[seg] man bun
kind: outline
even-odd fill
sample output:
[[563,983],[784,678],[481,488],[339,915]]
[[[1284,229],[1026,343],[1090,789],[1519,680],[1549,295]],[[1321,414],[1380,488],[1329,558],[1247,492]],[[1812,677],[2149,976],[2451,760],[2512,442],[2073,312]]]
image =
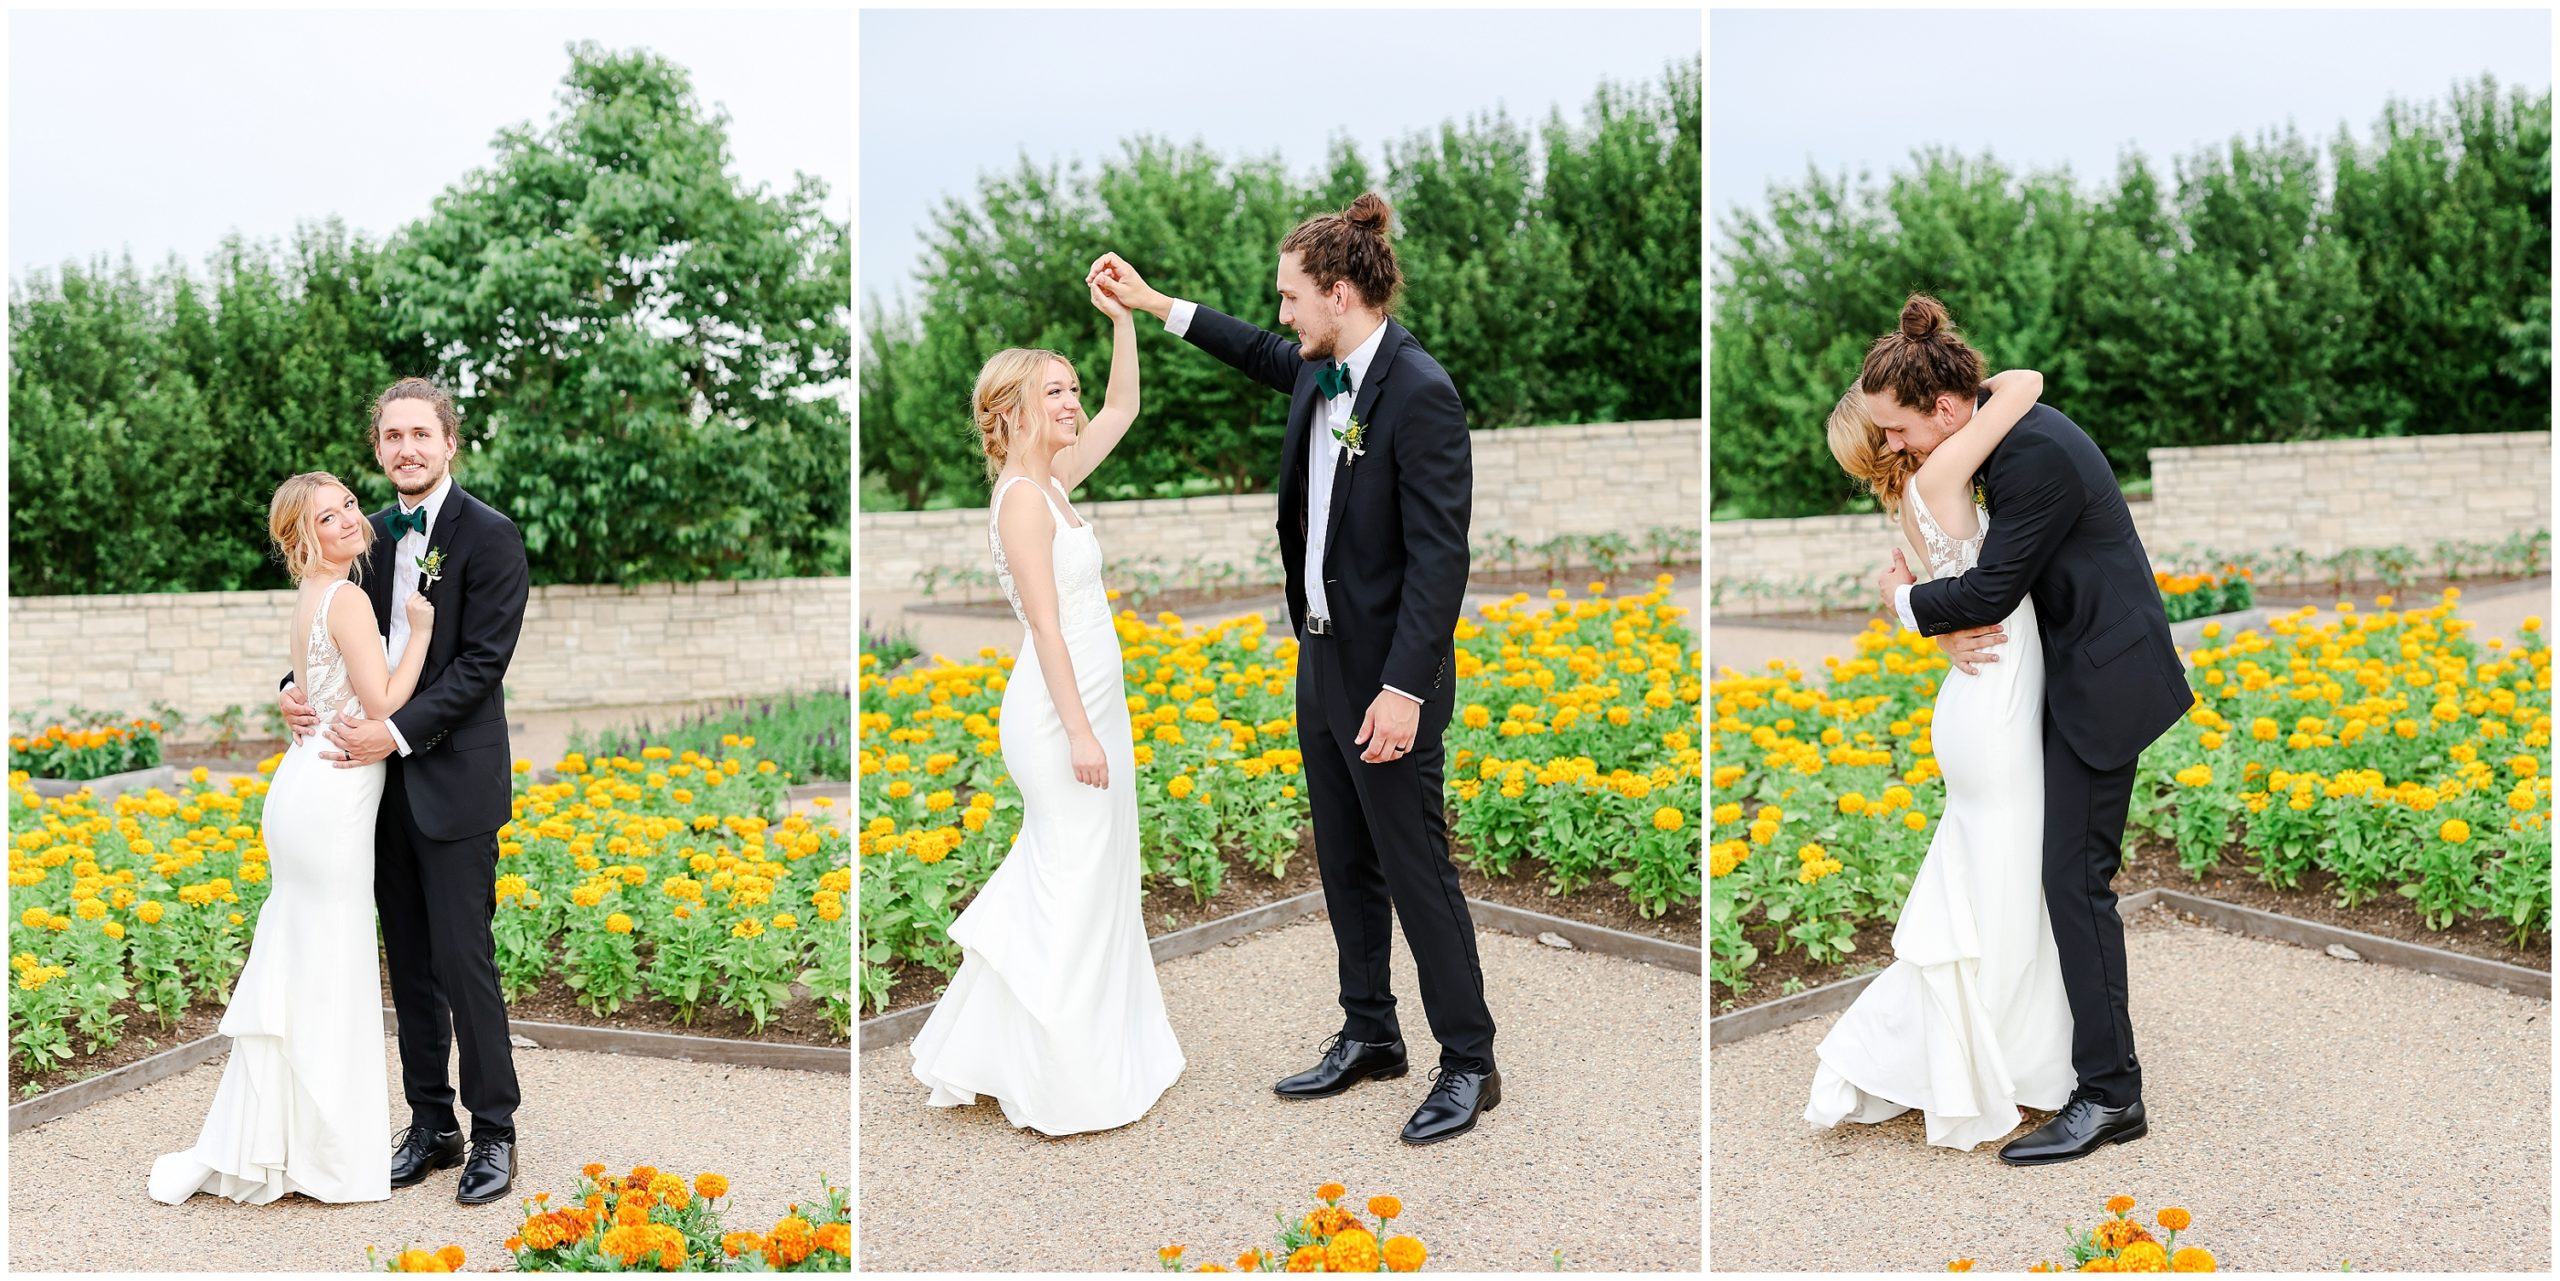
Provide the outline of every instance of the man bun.
[[1943,304],[1933,297],[1924,293],[1915,293],[1910,296],[1900,314],[1899,329],[1904,336],[1916,341],[1924,340],[1952,328],[1951,318]]

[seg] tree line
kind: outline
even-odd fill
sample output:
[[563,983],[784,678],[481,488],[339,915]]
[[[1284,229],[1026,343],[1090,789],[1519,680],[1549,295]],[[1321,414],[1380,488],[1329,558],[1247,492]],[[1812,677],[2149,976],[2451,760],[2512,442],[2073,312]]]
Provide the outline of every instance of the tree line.
[[2065,172],[2013,173],[1993,160],[1928,149],[1879,186],[1820,175],[1771,190],[1767,209],[1725,217],[1717,232],[1710,382],[1711,501],[1716,519],[1810,515],[1872,509],[1828,456],[1821,424],[1859,369],[1866,343],[1891,328],[1907,292],[1936,293],[1993,368],[2034,367],[2046,373],[2046,399],[2091,433],[2125,479],[2146,477],[2152,447],[2431,433],[2549,431],[2551,395],[2551,99],[2482,80],[2433,103],[2390,103],[2365,142],[2342,127],[2324,151],[2287,128],[2179,158],[2166,182],[2140,153],[2125,155],[2111,185],[2087,193]]
[[576,45],[553,120],[500,133],[491,163],[455,180],[422,218],[376,243],[330,220],[305,224],[280,243],[231,237],[200,272],[174,260],[148,273],[100,258],[13,281],[10,305],[10,591],[22,594],[258,589],[289,582],[267,543],[265,512],[273,486],[295,471],[326,470],[349,482],[369,509],[393,497],[364,440],[373,399],[395,376],[434,375],[458,392],[463,444],[455,479],[518,523],[538,585],[845,574],[850,568],[850,227],[828,215],[823,183],[803,175],[787,192],[743,185],[731,172],[726,116],[702,106],[682,68],[651,53]]
[[[927,232],[919,296],[911,301],[866,300],[859,367],[860,445],[867,503],[910,508],[983,501],[986,486],[969,401],[986,357],[1007,346],[1050,347],[1075,361],[1094,410],[1107,374],[1109,329],[1081,283],[1092,258],[1115,249],[1164,290],[1277,330],[1276,247],[1296,222],[1375,188],[1395,206],[1397,256],[1408,280],[1398,317],[1453,376],[1474,427],[1694,417],[1702,394],[1700,260],[1702,213],[1700,65],[1672,63],[1650,84],[1601,84],[1576,124],[1557,111],[1535,131],[1496,111],[1386,143],[1376,169],[1346,140],[1333,144],[1324,172],[1300,178],[1273,157],[1225,157],[1203,146],[1137,136],[1094,170],[1029,161],[945,202]],[[1140,319],[1145,414],[1095,484],[1109,497],[1262,490],[1272,483],[1287,403]]]

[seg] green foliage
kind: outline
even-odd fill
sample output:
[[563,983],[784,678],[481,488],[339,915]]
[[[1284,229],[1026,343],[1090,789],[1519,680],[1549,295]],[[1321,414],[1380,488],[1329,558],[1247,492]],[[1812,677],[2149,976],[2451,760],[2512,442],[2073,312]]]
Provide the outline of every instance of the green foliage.
[[[1277,244],[1298,221],[1375,187],[1394,204],[1406,289],[1397,314],[1455,379],[1475,428],[1694,416],[1700,395],[1700,69],[1695,62],[1671,65],[1657,84],[1600,87],[1578,126],[1556,113],[1536,132],[1498,112],[1387,143],[1379,173],[1348,142],[1335,142],[1323,173],[1297,180],[1274,158],[1234,157],[1141,135],[1095,172],[1025,161],[1012,173],[984,177],[972,198],[947,200],[927,235],[929,255],[917,304],[865,303],[859,381],[866,500],[915,507],[977,501],[986,487],[969,397],[986,358],[1011,345],[1056,349],[1078,367],[1092,408],[1108,375],[1109,330],[1081,283],[1094,257],[1117,250],[1164,291],[1275,328]],[[1096,483],[1111,497],[1155,496],[1209,483],[1229,494],[1268,487],[1288,405],[1146,323],[1142,323],[1144,418]]]
[[2123,477],[2144,476],[2156,447],[2427,433],[2550,429],[2550,98],[2483,83],[2456,88],[2447,105],[2390,105],[2368,144],[2341,133],[2325,156],[2290,130],[2199,152],[2177,163],[2170,191],[2139,154],[2125,157],[2110,189],[2087,195],[2062,171],[2015,175],[1993,161],[1927,150],[1880,188],[1811,172],[1802,185],[1773,189],[1766,213],[1733,216],[1719,231],[1712,387],[1712,503],[1718,518],[1796,516],[1872,509],[1828,456],[1820,425],[1910,291],[1937,293],[1993,368],[2034,367],[2047,373],[2047,397],[2093,434]]
[[848,730],[853,715],[850,689],[794,693],[756,699],[734,698],[724,706],[691,714],[664,728],[645,723],[596,731],[573,730],[567,748],[591,758],[625,757],[639,760],[647,747],[663,747],[679,756],[689,750],[714,758],[742,747],[774,762],[790,784],[851,779],[851,754]]
[[398,374],[431,373],[459,390],[465,442],[457,479],[519,523],[536,583],[666,581],[843,573],[850,563],[850,472],[841,389],[849,373],[850,230],[825,216],[823,186],[805,177],[784,194],[742,186],[728,171],[727,119],[695,99],[684,71],[655,55],[576,45],[555,119],[499,135],[492,163],[450,185],[426,216],[377,246],[329,221],[300,227],[285,245],[229,241],[200,276],[173,261],[149,275],[101,260],[34,274],[12,287],[10,590],[30,594],[274,588],[287,583],[267,546],[264,511],[273,486],[295,471],[331,470],[374,506],[392,496],[364,440],[373,397]]

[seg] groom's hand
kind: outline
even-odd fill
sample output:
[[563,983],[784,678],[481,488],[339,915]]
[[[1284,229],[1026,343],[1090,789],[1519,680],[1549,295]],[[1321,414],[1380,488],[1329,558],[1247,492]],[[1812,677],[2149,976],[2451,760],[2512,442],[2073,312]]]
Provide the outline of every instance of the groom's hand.
[[1370,763],[1382,763],[1401,759],[1409,753],[1418,728],[1420,705],[1411,699],[1391,691],[1381,690],[1365,712],[1355,743],[1366,744],[1361,760]]
[[353,708],[326,732],[337,751],[324,751],[321,755],[339,768],[356,768],[386,759],[396,748],[386,721],[353,719]]
[[1148,285],[1130,265],[1116,253],[1105,253],[1094,261],[1086,278],[1089,286],[1097,287],[1122,304],[1136,311],[1144,311],[1162,321],[1169,315],[1172,299]]
[[1950,656],[1954,666],[1969,675],[1978,675],[1978,665],[1998,662],[1997,656],[1990,649],[2008,639],[1998,623],[1989,626],[1967,629],[1943,634],[1934,639],[1940,648]]

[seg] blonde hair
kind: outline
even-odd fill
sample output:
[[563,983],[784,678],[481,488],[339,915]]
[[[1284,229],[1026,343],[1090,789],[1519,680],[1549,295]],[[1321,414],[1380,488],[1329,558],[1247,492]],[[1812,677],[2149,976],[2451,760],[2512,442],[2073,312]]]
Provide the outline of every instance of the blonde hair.
[[[295,583],[299,584],[322,566],[315,498],[324,487],[333,486],[352,494],[352,489],[327,472],[306,472],[289,477],[276,488],[270,504],[269,529],[271,541]],[[359,550],[350,567],[350,579],[359,579],[369,558],[369,539],[366,547]]]
[[[974,416],[988,479],[992,482],[1007,462],[1012,444],[1011,433],[1025,424],[1040,400],[1041,384],[1050,361],[1066,365],[1072,377],[1073,363],[1058,353],[1044,349],[1008,348],[989,358],[977,378],[972,400]],[[1080,434],[1090,419],[1078,405],[1077,427]],[[1017,420],[1010,431],[1005,421],[1009,415]]]
[[1924,461],[1907,451],[1889,450],[1883,430],[1872,418],[1862,388],[1853,384],[1837,403],[1826,421],[1826,441],[1835,460],[1849,476],[1867,488],[1888,513],[1898,513],[1907,485]]

